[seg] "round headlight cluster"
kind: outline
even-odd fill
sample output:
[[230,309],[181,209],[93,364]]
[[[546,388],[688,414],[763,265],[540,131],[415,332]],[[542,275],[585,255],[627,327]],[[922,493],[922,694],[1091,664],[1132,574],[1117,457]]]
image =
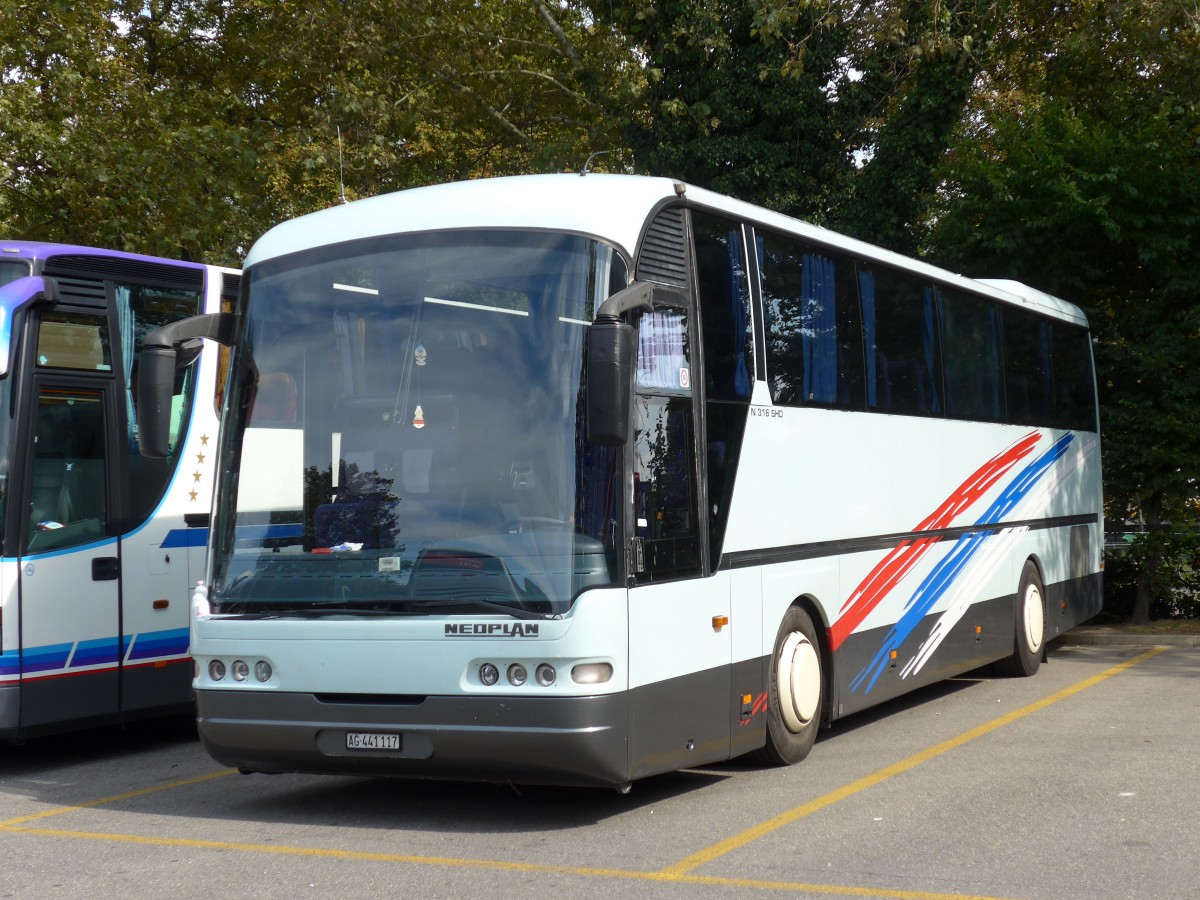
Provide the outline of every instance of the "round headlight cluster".
[[[609,681],[613,674],[613,667],[609,662],[601,663],[581,663],[571,667],[571,679],[578,684],[600,684]],[[506,683],[514,687],[521,687],[529,683],[529,672],[526,665],[521,663],[510,663],[503,671]],[[543,688],[548,688],[556,684],[558,676],[555,666],[543,661],[534,668],[533,680]],[[478,678],[480,683],[487,687],[495,686],[501,682],[502,667],[492,662],[483,662],[478,669]]]
[[273,673],[273,669],[269,662],[262,660],[257,661],[252,665],[243,659],[237,659],[228,664],[220,659],[211,659],[208,664],[207,671],[210,679],[214,682],[224,681],[228,672],[234,682],[245,682],[249,680],[252,671],[254,679],[260,683],[265,683],[271,680]]

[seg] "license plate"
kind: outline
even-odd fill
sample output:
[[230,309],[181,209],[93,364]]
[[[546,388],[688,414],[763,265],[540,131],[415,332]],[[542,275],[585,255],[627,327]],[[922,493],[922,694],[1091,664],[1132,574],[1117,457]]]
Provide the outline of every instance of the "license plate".
[[401,745],[400,734],[377,733],[347,732],[346,737],[346,748],[354,750],[399,750]]

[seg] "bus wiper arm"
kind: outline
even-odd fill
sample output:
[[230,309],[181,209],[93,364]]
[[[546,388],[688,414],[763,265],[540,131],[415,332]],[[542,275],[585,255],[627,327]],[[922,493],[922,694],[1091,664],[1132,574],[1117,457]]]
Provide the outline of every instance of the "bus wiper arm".
[[537,612],[520,607],[479,598],[451,598],[432,598],[408,601],[411,606],[431,607],[442,606],[478,606],[488,610],[502,613],[520,619],[550,619],[559,618],[554,614]]
[[251,619],[305,618],[321,618],[341,615],[370,617],[385,616],[393,616],[404,613],[401,608],[393,607],[387,609],[337,606],[272,609],[263,609],[248,611],[233,611],[226,614],[232,617]]

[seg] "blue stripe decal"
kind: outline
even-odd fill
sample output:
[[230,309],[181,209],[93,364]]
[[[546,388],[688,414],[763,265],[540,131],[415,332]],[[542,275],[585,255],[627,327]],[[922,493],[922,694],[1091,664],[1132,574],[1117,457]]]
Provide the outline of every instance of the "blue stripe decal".
[[[236,539],[240,541],[245,540],[258,540],[298,538],[303,537],[303,527],[300,523],[255,526],[239,526],[236,530]],[[203,548],[208,544],[209,528],[183,528],[170,530],[160,545],[162,549],[185,548]]]
[[206,546],[209,532],[209,528],[184,528],[180,529],[171,529],[159,547],[163,549],[186,548],[202,548]]
[[292,538],[298,538],[303,537],[303,526],[299,523],[259,526],[239,526],[236,530],[236,539],[240,541],[245,540],[258,540]]
[[142,660],[151,658],[187,654],[189,644],[189,632],[188,628],[182,628],[138,635],[131,652],[126,656],[127,661]]
[[0,678],[58,671],[63,672],[79,668],[105,665],[114,668],[123,658],[127,663],[162,658],[185,656],[189,653],[189,628],[180,628],[135,635],[123,635],[119,641],[114,637],[79,642],[78,644],[59,644],[27,649],[23,655],[19,650],[0,654]]
[[119,643],[115,637],[104,639],[78,642],[70,664],[71,669],[84,666],[109,665],[115,664],[119,660],[118,653]]
[[[850,683],[851,692],[856,692],[865,686],[864,693],[869,693],[890,663],[892,650],[897,650],[918,626],[928,612],[962,572],[987,540],[997,533],[990,529],[972,533],[959,541],[953,550],[938,563],[917,589],[906,605],[906,611],[899,621],[889,629],[882,646],[871,661]],[[1074,436],[1067,433],[1017,475],[975,523],[981,526],[997,525],[1012,511],[1054,464],[1063,457]]]
[[61,669],[66,667],[73,644],[61,644],[36,648],[25,651],[23,669],[25,673]]

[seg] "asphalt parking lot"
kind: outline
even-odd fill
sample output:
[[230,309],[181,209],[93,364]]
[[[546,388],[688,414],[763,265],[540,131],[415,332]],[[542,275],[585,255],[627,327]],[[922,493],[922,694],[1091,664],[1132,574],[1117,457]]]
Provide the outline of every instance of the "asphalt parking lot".
[[497,896],[644,897],[753,896],[943,898],[1199,897],[1200,882],[1200,647],[1058,646],[1035,678],[1006,680],[981,673],[944,683],[826,729],[807,762],[789,769],[757,769],[736,763],[639,781],[627,797],[610,791],[307,776],[241,776],[205,756],[188,721],[176,720],[66,736],[0,749],[0,897],[112,897]]

